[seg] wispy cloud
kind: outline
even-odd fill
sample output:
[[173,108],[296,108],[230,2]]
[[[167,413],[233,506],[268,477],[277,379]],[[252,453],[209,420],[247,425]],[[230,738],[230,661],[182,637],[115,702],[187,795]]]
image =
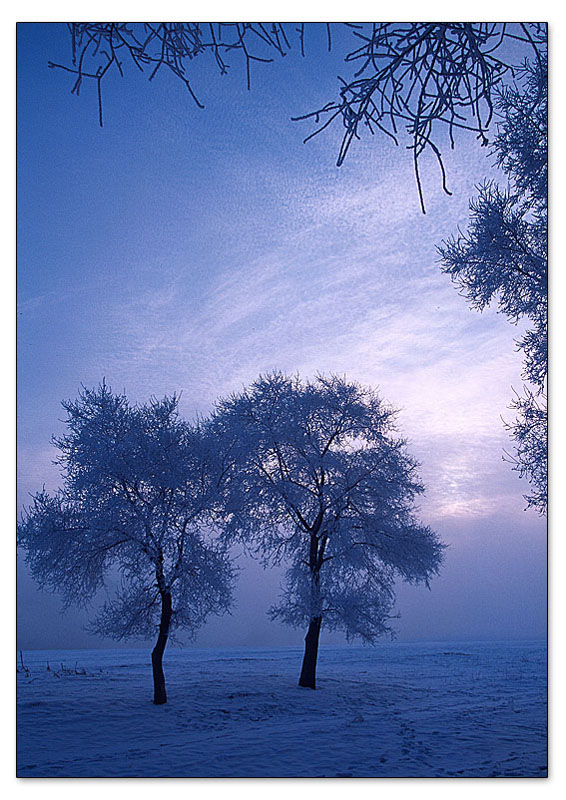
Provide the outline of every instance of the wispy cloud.
[[[258,373],[278,368],[311,376],[318,372],[335,372],[380,388],[385,398],[403,409],[399,422],[424,464],[432,489],[426,504],[434,514],[488,514],[508,496],[518,498],[513,476],[494,494],[491,460],[499,461],[505,436],[500,417],[508,403],[512,384],[520,383],[520,360],[513,347],[514,330],[498,315],[472,313],[434,262],[430,231],[424,242],[400,242],[389,217],[375,242],[367,236],[351,237],[340,252],[330,251],[337,218],[343,214],[354,223],[375,213],[372,199],[380,192],[364,190],[354,197],[322,199],[316,236],[309,220],[265,251],[247,263],[237,260],[218,272],[207,291],[195,304],[191,286],[180,271],[166,286],[127,297],[114,310],[115,335],[110,350],[101,355],[101,370],[139,396],[182,389],[185,413],[207,412],[216,398],[252,381]],[[399,203],[395,212],[402,219],[403,203]]]
[[[309,375],[334,372],[379,388],[386,399],[402,410],[399,422],[422,466],[429,489],[425,504],[432,515],[488,514],[511,497],[518,509],[515,479],[510,473],[495,490],[496,476],[501,475],[500,454],[507,441],[500,418],[509,402],[512,384],[520,384],[520,362],[513,345],[514,330],[491,311],[481,316],[469,310],[436,263],[435,243],[450,231],[446,201],[436,180],[431,183],[426,202],[437,211],[433,217],[423,217],[416,203],[406,201],[415,193],[412,170],[395,164],[378,167],[370,163],[361,180],[343,172],[335,181],[322,174],[298,188],[290,185],[284,171],[267,171],[272,206],[264,209],[261,196],[250,200],[245,214],[257,214],[261,241],[232,230],[237,220],[215,216],[214,234],[235,243],[226,249],[226,262],[214,264],[203,282],[199,277],[207,260],[207,252],[173,248],[161,272],[140,268],[126,278],[108,274],[106,281],[89,279],[83,317],[90,320],[96,335],[81,358],[77,381],[106,377],[116,390],[124,389],[135,399],[182,390],[184,414],[207,413],[217,398],[248,384],[261,372],[277,369]],[[62,302],[65,308],[78,305],[77,289],[27,302],[30,311],[46,303]],[[466,214],[465,173],[455,173],[464,199],[455,208]],[[253,219],[244,231],[249,236],[256,230]],[[281,207],[273,207],[273,196],[280,198]]]

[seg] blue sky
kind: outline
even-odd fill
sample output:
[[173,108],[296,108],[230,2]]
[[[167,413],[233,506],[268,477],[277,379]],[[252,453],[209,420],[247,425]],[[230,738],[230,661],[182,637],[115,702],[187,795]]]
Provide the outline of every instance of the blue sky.
[[[216,398],[251,382],[260,372],[276,368],[306,376],[331,371],[379,388],[386,399],[402,410],[398,421],[421,465],[426,491],[420,514],[450,546],[443,574],[427,589],[400,587],[398,638],[538,638],[546,634],[545,523],[534,511],[524,512],[526,486],[501,459],[510,442],[502,425],[514,387],[519,389],[521,359],[513,344],[520,332],[492,310],[473,313],[438,267],[435,243],[466,225],[469,196],[492,167],[472,136],[459,136],[457,150],[445,153],[451,198],[442,193],[436,164],[423,160],[427,216],[420,212],[410,153],[374,136],[356,143],[340,170],[334,165],[341,132],[338,126],[303,144],[312,127],[289,119],[323,104],[336,93],[336,74],[349,75],[338,46],[327,55],[325,37],[311,30],[305,60],[296,51],[273,65],[256,65],[248,93],[243,70],[234,65],[231,76],[222,79],[209,63],[196,59],[194,84],[206,110],[198,110],[180,84],[161,76],[150,85],[142,75],[108,81],[104,96],[105,128],[98,128],[95,86],[86,85],[79,99],[70,95],[72,77],[47,68],[47,60],[68,61],[70,46],[64,25],[26,24],[18,28],[18,437],[20,504],[36,489],[59,485],[50,436],[62,430],[60,400],[74,397],[80,384],[95,385],[102,379],[135,400],[182,391],[181,410],[188,417],[209,411]],[[274,625],[263,613],[277,594],[277,576],[245,563],[231,620],[213,620],[197,638],[200,645],[300,643],[304,633]],[[81,613],[60,614],[60,600],[38,593],[20,564],[18,633],[22,647],[101,646],[81,631]]]

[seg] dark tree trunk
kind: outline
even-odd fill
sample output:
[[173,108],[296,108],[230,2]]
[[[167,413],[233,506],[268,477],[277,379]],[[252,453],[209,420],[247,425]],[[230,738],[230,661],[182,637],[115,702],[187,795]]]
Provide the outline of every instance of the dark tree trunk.
[[299,686],[313,689],[316,689],[316,669],[319,639],[322,617],[318,616],[311,619],[308,631],[305,637],[305,650],[300,678],[299,679]]
[[170,592],[161,592],[162,605],[160,627],[157,642],[152,652],[152,661],[154,688],[154,704],[165,704],[167,700],[164,671],[163,673],[162,659],[168,637],[172,613],[172,601]]

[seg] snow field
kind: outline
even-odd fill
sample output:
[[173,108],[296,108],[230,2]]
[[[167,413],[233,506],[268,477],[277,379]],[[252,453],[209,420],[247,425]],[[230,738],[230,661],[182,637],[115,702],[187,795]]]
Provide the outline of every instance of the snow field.
[[22,654],[29,673],[18,672],[18,776],[23,777],[460,777],[501,776],[544,777],[546,773],[546,650],[543,644],[463,643],[381,644],[376,647],[320,647],[318,690],[314,691],[297,687],[302,648],[206,650],[169,649],[164,657],[169,700],[165,706],[153,706],[150,652],[139,650],[29,651]]

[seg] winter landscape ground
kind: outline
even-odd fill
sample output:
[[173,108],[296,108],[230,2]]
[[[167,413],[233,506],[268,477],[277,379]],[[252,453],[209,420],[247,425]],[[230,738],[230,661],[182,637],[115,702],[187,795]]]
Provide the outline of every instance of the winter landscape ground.
[[393,643],[370,647],[321,647],[317,691],[297,687],[302,648],[168,649],[165,662],[169,701],[165,706],[153,706],[149,652],[142,650],[93,650],[23,651],[24,671],[18,671],[18,776],[29,777],[546,777],[546,648],[544,643]]

